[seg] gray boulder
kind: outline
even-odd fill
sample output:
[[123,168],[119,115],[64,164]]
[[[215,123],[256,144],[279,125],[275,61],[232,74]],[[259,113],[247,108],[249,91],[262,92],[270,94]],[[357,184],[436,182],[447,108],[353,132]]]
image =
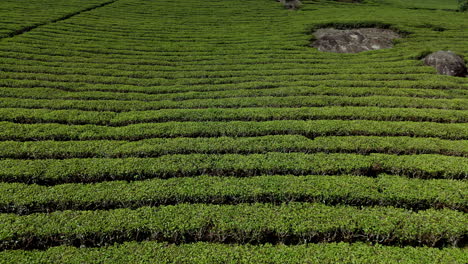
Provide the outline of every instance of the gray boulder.
[[437,51],[427,56],[423,59],[424,63],[429,66],[433,66],[437,70],[438,74],[445,75],[463,77],[467,76],[467,69],[463,58],[460,56],[450,51]]
[[337,2],[354,3],[360,3],[363,1],[361,0],[333,0]]
[[400,35],[390,29],[372,28],[361,28],[344,30],[340,30],[332,28],[322,28],[324,29],[319,29],[314,32],[316,39],[312,44],[312,46],[318,48],[319,51],[342,53],[355,53],[372,50],[375,50],[393,47],[393,40],[401,37]]
[[279,0],[279,2],[283,4],[285,8],[295,10],[295,9],[299,9],[302,5],[302,3],[298,0]]

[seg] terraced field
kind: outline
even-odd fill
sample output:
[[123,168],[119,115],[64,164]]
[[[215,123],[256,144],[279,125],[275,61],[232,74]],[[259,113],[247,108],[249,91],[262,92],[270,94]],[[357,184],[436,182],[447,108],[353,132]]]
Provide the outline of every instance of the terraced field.
[[[468,263],[468,78],[437,75],[434,68],[422,65],[421,58],[432,51],[449,50],[468,57],[468,13],[456,12],[457,1],[424,1],[372,0],[361,4],[305,0],[300,11],[287,10],[274,0],[29,0],[0,0],[0,263]],[[313,29],[330,26],[345,28],[372,26],[391,28],[405,36],[396,42],[394,48],[353,54],[324,53],[310,47]]]

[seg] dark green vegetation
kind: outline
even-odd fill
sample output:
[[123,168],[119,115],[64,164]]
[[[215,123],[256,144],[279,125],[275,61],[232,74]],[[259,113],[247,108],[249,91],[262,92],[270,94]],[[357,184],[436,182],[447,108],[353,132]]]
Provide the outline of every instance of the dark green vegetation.
[[[468,58],[468,13],[458,12],[458,0],[368,0],[357,3],[336,1],[304,0],[300,10],[287,10],[273,0],[116,0],[35,0],[31,1],[3,0],[0,5],[0,263],[401,263],[467,263],[468,219],[468,79],[437,75],[434,68],[423,66],[420,58],[436,50],[450,50]],[[309,46],[314,28],[333,25],[340,28],[375,26],[395,29],[404,36],[390,49],[351,54],[321,53]]]
[[291,244],[314,242],[327,242],[331,240],[340,240],[348,242],[367,241],[388,245],[405,243],[417,246],[456,246],[463,241],[468,220],[462,212],[444,209],[438,210],[431,209],[415,212],[390,207],[360,208],[338,205],[334,206],[312,203],[298,203],[293,202],[282,205],[260,204],[217,205],[195,204],[183,204],[155,207],[141,207],[137,209],[125,209],[85,211],[63,211],[46,214],[34,214],[23,216],[8,214],[0,214],[0,220],[5,224],[1,227],[0,248],[42,248],[53,245],[87,245],[100,246],[128,240],[154,239],[178,243],[202,241],[233,243],[250,243],[255,244],[269,242]]
[[195,203],[234,204],[253,202],[265,202],[278,203],[295,201],[310,202],[320,202],[328,204],[373,205],[391,206],[412,209],[447,208],[467,212],[467,191],[463,183],[457,180],[430,180],[410,179],[398,176],[381,175],[377,178],[343,175],[336,176],[322,175],[309,176],[279,175],[264,175],[244,178],[203,176],[166,179],[156,179],[130,182],[122,181],[115,181],[84,185],[66,184],[47,187],[48,186],[0,183],[1,212],[14,212],[18,214],[28,214],[36,212],[48,212],[58,210],[83,210],[125,208],[136,208],[142,206],[154,206],[164,204],[174,204],[186,202]]
[[458,10],[461,12],[464,12],[468,10],[468,0],[459,0],[459,6]]
[[40,259],[42,263],[55,263],[59,262],[72,263],[86,263],[90,262],[109,263],[167,263],[173,261],[177,263],[282,263],[325,263],[329,264],[340,263],[376,263],[385,264],[402,263],[402,261],[411,261],[415,263],[466,263],[468,259],[466,254],[463,250],[455,248],[446,248],[442,250],[427,247],[421,248],[408,247],[402,248],[375,245],[371,247],[360,243],[350,244],[340,243],[309,244],[296,246],[274,245],[232,245],[200,242],[193,244],[184,244],[177,246],[163,243],[147,242],[136,243],[131,242],[108,247],[79,249],[75,247],[62,246],[48,249],[47,251],[8,251],[2,254],[5,264],[18,261],[22,263]]
[[403,8],[414,9],[438,10],[454,11],[457,10],[457,2],[464,1],[465,0],[442,0],[444,1],[436,0],[413,0],[409,1],[403,0],[367,0],[368,3],[386,4],[387,5]]
[[215,176],[249,177],[264,174],[288,174],[301,175],[314,174],[323,175],[330,174],[335,175],[342,174],[365,175],[374,176],[380,173],[392,173],[408,177],[421,178],[464,179],[468,177],[468,163],[464,162],[467,158],[438,155],[405,155],[401,156],[382,154],[361,155],[351,154],[328,154],[320,153],[314,154],[292,153],[267,153],[245,155],[233,154],[215,155],[199,154],[177,155],[167,155],[156,158],[136,158],[112,159],[104,158],[53,160],[13,160],[7,159],[0,161],[0,165],[4,169],[0,173],[0,180],[6,182],[14,182],[35,183],[43,185],[52,185],[64,183],[84,183],[117,180],[138,180],[152,178],[186,177],[207,174]]
[[11,0],[6,0],[1,2],[0,11],[0,38],[6,37],[10,37],[24,33],[43,25],[66,19],[79,13],[99,7],[115,1],[116,0],[76,0],[72,1],[66,0],[55,0],[51,1],[39,0],[30,0],[26,1],[22,0],[17,1]]

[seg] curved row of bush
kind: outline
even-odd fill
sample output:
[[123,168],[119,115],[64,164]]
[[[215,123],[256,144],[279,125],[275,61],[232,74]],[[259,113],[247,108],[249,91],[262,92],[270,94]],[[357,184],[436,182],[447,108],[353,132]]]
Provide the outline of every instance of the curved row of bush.
[[[216,71],[198,71],[193,69],[189,71],[150,71],[140,72],[133,70],[129,71],[104,69],[76,68],[48,67],[11,64],[3,64],[0,68],[3,72],[14,74],[15,73],[29,73],[33,76],[37,74],[71,75],[75,76],[82,75],[98,78],[105,76],[112,77],[128,77],[145,79],[158,78],[192,78],[202,76],[209,78],[240,77],[247,76],[255,76],[259,75],[263,76],[300,75],[323,75],[330,76],[330,80],[336,76],[340,76],[347,73],[352,81],[354,74],[364,74],[364,77],[369,76],[375,77],[385,74],[391,74],[394,76],[388,76],[388,80],[394,80],[398,74],[404,74],[409,77],[407,80],[417,74],[432,74],[431,68],[420,68],[414,69],[414,67],[386,68],[361,68],[357,67],[339,68],[315,68],[277,69],[273,70],[267,69],[258,69],[254,71],[246,69],[233,71],[231,70],[223,69]],[[157,56],[161,53],[148,52],[146,51],[142,53],[146,56],[154,55],[155,59],[159,57],[167,58],[167,55]],[[120,50],[112,49],[103,49],[103,52],[111,52],[118,53]],[[34,48],[28,45],[29,50]],[[99,52],[94,49],[93,52]],[[79,44],[78,47],[83,47]],[[45,49],[41,48],[41,51]]]
[[38,140],[97,140],[101,139],[122,140],[138,140],[159,137],[218,137],[223,136],[240,137],[274,135],[302,135],[310,138],[322,136],[400,136],[423,137],[438,137],[444,139],[468,139],[467,124],[446,124],[427,122],[400,122],[357,120],[348,121],[344,120],[317,120],[309,121],[287,120],[260,122],[248,121],[214,122],[173,122],[138,124],[119,127],[114,127],[91,125],[38,124],[20,124],[8,122],[0,122],[0,140],[15,140],[19,141]]
[[[360,87],[383,87],[439,89],[459,89],[464,87],[463,84],[443,80],[430,74],[404,74],[404,81],[399,74],[325,74],[319,75],[303,74],[263,75],[260,73],[253,75],[226,77],[222,76],[206,77],[207,73],[200,73],[200,75],[192,77],[178,77],[176,73],[171,76],[163,76],[151,78],[137,78],[106,76],[91,76],[76,74],[62,74],[58,75],[38,73],[4,72],[0,72],[0,79],[7,79],[36,81],[84,83],[93,84],[135,85],[142,86],[187,85],[214,84],[230,84],[256,81],[273,82],[282,82],[295,81],[308,82],[315,85],[326,84],[336,87],[351,87],[355,86]],[[234,72],[227,75],[236,75]],[[333,79],[333,83],[329,82]],[[182,72],[180,75],[184,76]]]
[[156,138],[137,141],[98,140],[84,141],[28,141],[24,142],[12,141],[0,141],[0,158],[29,159],[57,159],[101,157],[105,158],[140,157],[155,157],[170,154],[189,154],[193,153],[210,154],[222,154],[226,153],[237,154],[248,154],[272,152],[296,152],[313,153],[317,152],[336,153],[350,153],[363,154],[376,153],[399,154],[440,154],[454,156],[468,156],[468,140],[445,140],[434,138],[395,137],[362,136],[324,137],[318,137],[312,140],[306,137],[297,135],[279,135],[275,136],[243,137],[179,138]]
[[[0,50],[8,55],[15,52],[22,51],[15,56],[49,59],[43,61],[88,62],[94,62],[102,64],[111,64],[115,63],[126,64],[158,65],[164,62],[176,62],[182,59],[181,66],[192,65],[198,62],[202,65],[217,65],[221,63],[230,65],[246,63],[251,64],[259,64],[266,59],[273,63],[283,62],[297,63],[305,61],[309,64],[323,63],[327,65],[336,64],[341,66],[345,64],[358,68],[359,64],[371,65],[375,64],[390,63],[390,68],[396,64],[401,65],[403,59],[414,58],[414,49],[408,54],[400,54],[389,51],[384,51],[386,56],[380,56],[376,53],[364,54],[368,56],[354,56],[347,54],[342,54],[335,56],[320,52],[303,52],[304,47],[295,45],[304,43],[304,32],[293,34],[301,39],[283,41],[283,44],[289,44],[289,49],[285,49],[281,42],[277,43],[262,43],[255,38],[248,43],[240,36],[229,38],[225,34],[222,39],[230,41],[234,45],[225,45],[216,49],[206,47],[207,37],[219,37],[220,32],[204,32],[204,38],[191,33],[191,38],[180,38],[180,33],[166,34],[165,38],[181,42],[193,42],[192,46],[180,46],[176,49],[160,46],[156,49],[149,49],[148,42],[164,44],[168,42],[149,36],[141,36],[129,39],[128,32],[119,33],[115,31],[110,33],[104,30],[95,30],[98,25],[89,32],[89,24],[87,29],[73,28],[78,24],[68,20],[67,23],[35,31],[15,41],[15,45],[3,45]],[[113,41],[105,37],[106,35],[110,38],[125,37],[125,44]],[[67,51],[60,43],[70,42],[69,46],[75,48]],[[276,35],[265,35],[265,31],[263,41]],[[88,39],[88,43],[78,42],[84,37]],[[50,46],[44,46],[44,39],[48,42]],[[344,57],[348,58],[346,62],[339,59]],[[100,42],[104,45],[97,46],[95,42]],[[406,64],[415,65],[414,60],[412,64],[407,60]],[[143,56],[150,53],[151,58]],[[152,34],[151,28],[146,31]],[[453,36],[458,37],[456,31]],[[136,47],[134,50],[128,47]],[[240,55],[240,51],[245,53]],[[115,56],[105,56],[111,54]]]
[[126,209],[118,209],[106,211],[63,211],[46,214],[35,214],[23,216],[12,214],[0,214],[0,222],[4,223],[0,228],[0,249],[33,248],[44,248],[60,245],[75,245],[102,246],[132,240],[146,240],[165,241],[178,243],[202,241],[240,243],[280,243],[293,244],[313,242],[340,242],[369,241],[385,245],[446,246],[462,246],[466,243],[468,220],[463,213],[447,209],[437,210],[432,209],[415,212],[390,207],[358,208],[346,206],[329,206],[311,203],[289,203],[280,205],[260,204],[216,205],[194,204],[181,204],[173,206],[143,207],[134,210]]
[[412,263],[431,263],[435,264],[456,263],[468,263],[468,258],[464,250],[457,248],[446,248],[442,249],[423,247],[397,247],[365,244],[360,242],[351,244],[345,243],[328,243],[297,245],[293,246],[265,244],[261,245],[234,245],[202,242],[178,245],[156,242],[144,241],[140,243],[134,242],[127,242],[102,248],[79,248],[67,246],[54,247],[43,251],[37,251],[13,250],[0,252],[0,258],[4,259],[6,263],[36,263],[51,264],[61,262],[73,264],[96,263],[115,263],[119,262],[126,263],[178,263],[195,264],[218,263],[237,263],[241,264],[256,263],[309,263],[313,264],[336,263],[360,263],[383,264]]
[[[242,70],[244,66],[257,69],[267,69],[276,65],[295,66],[299,69],[303,69],[302,65],[312,66],[323,65],[329,69],[338,67],[345,68],[353,67],[361,69],[368,67],[384,68],[387,64],[389,68],[413,66],[417,67],[421,66],[414,61],[414,57],[420,56],[420,52],[416,54],[413,50],[411,55],[399,56],[388,54],[389,58],[379,57],[377,62],[375,54],[364,57],[355,57],[351,61],[349,56],[345,62],[341,57],[331,57],[327,54],[324,58],[320,53],[306,53],[301,50],[289,51],[285,57],[285,50],[276,50],[272,52],[264,49],[252,50],[253,56],[240,57],[239,52],[247,52],[246,48],[239,51],[239,48],[229,49],[225,46],[219,54],[212,50],[201,50],[191,46],[190,50],[178,51],[168,50],[160,51],[161,55],[165,54],[169,56],[160,56],[157,61],[147,57],[136,59],[132,56],[105,56],[97,57],[95,53],[91,56],[85,56],[81,53],[62,55],[46,53],[40,51],[46,47],[31,49],[31,42],[47,40],[48,43],[54,40],[58,43],[78,41],[81,37],[73,37],[67,32],[66,41],[61,35],[54,32],[51,37],[44,29],[39,32],[32,32],[18,40],[15,46],[2,46],[1,50],[4,58],[26,61],[40,61],[46,63],[74,64],[78,63],[91,64],[103,68],[117,66],[131,67],[133,69],[140,67],[174,67],[186,71],[188,66],[191,70],[203,69],[208,70],[225,69]],[[88,39],[108,44],[108,40],[88,35]],[[447,86],[454,88],[453,83],[440,80],[436,82],[443,87]],[[125,43],[142,44],[146,39],[130,40],[126,38]],[[268,57],[262,56],[254,56],[260,54],[268,54]],[[23,47],[17,48],[21,43],[25,43]],[[96,47],[92,47],[87,49],[92,51]],[[264,63],[269,65],[264,68]],[[197,57],[186,55],[198,55]],[[110,54],[107,50],[105,54]],[[268,58],[268,63],[264,62]],[[104,34],[100,31],[99,35]]]
[[[354,65],[359,64],[363,67],[354,67],[354,69],[359,71],[368,69],[373,70],[377,69],[386,70],[392,73],[398,73],[396,69],[401,69],[400,74],[411,68],[417,72],[427,72],[427,70],[420,69],[420,62],[413,59],[403,58],[399,60],[390,61],[384,58],[378,61],[371,58],[356,57],[351,61],[341,61],[328,57],[320,57],[320,53],[309,57],[308,62],[312,59],[315,59],[315,63],[302,63],[298,62],[261,64],[246,64],[240,62],[242,58],[235,58],[241,63],[226,64],[206,64],[206,62],[201,62],[196,68],[183,62],[179,65],[158,65],[156,60],[153,64],[148,64],[138,65],[125,63],[128,59],[121,62],[115,61],[108,63],[110,58],[106,58],[101,64],[97,61],[92,61],[84,62],[82,56],[56,56],[36,55],[29,53],[16,53],[14,49],[10,51],[5,51],[3,56],[0,59],[1,65],[7,67],[20,66],[35,66],[95,69],[100,73],[103,69],[139,72],[150,71],[161,71],[165,72],[178,71],[238,71],[269,70],[296,69],[326,69],[333,70],[338,69],[349,70],[349,65]],[[64,37],[68,43],[73,47],[87,45],[81,41],[81,37],[72,36],[68,35],[65,37],[56,34],[54,38],[40,34],[45,32],[43,32],[33,32],[36,34],[28,34],[20,39],[16,39],[17,45],[29,45],[35,43],[45,45],[50,45],[51,43],[61,45]],[[150,50],[154,52],[154,48],[150,47],[139,40],[129,40],[125,43],[132,43],[132,49],[141,51]],[[195,51],[179,52],[165,51],[164,54],[192,54],[213,55],[213,51]],[[115,49],[128,50],[128,44],[122,45],[103,38],[99,38],[100,41],[115,44],[111,47]],[[223,49],[219,54],[220,56],[238,54],[238,50]],[[251,53],[258,54],[258,50],[243,50],[246,54]],[[69,30],[68,25],[54,24],[55,28],[65,27]],[[253,58],[249,57],[244,59],[248,62]]]
[[73,109],[122,112],[126,111],[189,108],[234,108],[257,107],[313,107],[336,106],[358,106],[398,108],[425,108],[459,110],[467,110],[467,99],[438,99],[383,96],[349,97],[333,96],[294,96],[282,97],[264,96],[266,97],[246,98],[201,99],[195,99],[179,101],[166,100],[149,102],[141,101],[103,100],[81,100],[41,99],[30,99],[12,98],[4,97],[0,98],[0,107],[5,108],[37,108],[60,109]]
[[107,125],[112,126],[123,126],[131,124],[176,121],[258,121],[281,120],[361,120],[431,122],[452,123],[464,123],[468,121],[468,111],[456,110],[424,109],[392,108],[368,107],[302,107],[300,108],[250,108],[234,109],[226,108],[190,109],[165,109],[149,111],[112,112],[67,110],[30,109],[14,108],[0,108],[0,121],[7,121],[19,123],[47,123]]
[[380,173],[388,173],[417,178],[465,179],[468,175],[468,165],[465,158],[436,155],[421,155],[399,156],[380,154],[372,154],[367,156],[352,154],[331,154],[275,153],[240,155],[236,154],[214,155],[201,154],[179,155],[168,155],[155,158],[91,159],[39,160],[0,160],[0,181],[7,182],[19,182],[52,185],[73,182],[80,182],[84,183],[117,180],[141,180],[151,178],[166,178],[204,175],[246,177],[266,174],[289,174],[300,175],[317,174],[324,175],[329,174],[333,175],[346,174],[375,176]]
[[360,206],[390,206],[416,210],[432,208],[447,208],[467,212],[468,183],[464,181],[448,180],[432,180],[408,179],[404,177],[381,175],[376,178],[343,175],[337,176],[326,176],[318,175],[298,176],[289,175],[285,176],[258,176],[247,178],[201,176],[194,178],[154,179],[134,182],[118,181],[90,184],[66,184],[49,187],[36,185],[28,185],[17,183],[0,183],[0,212],[4,213],[29,214],[39,212],[50,212],[60,210],[97,210],[121,208],[136,208],[144,206],[151,206],[187,203],[228,204],[251,203],[278,203],[299,201],[304,202],[318,202],[330,205],[341,204]]
[[[144,79],[165,77],[176,78],[190,78],[202,76],[211,77],[236,77],[258,75],[266,76],[277,75],[328,75],[347,74],[351,75],[358,74],[368,74],[372,76],[384,74],[406,74],[410,72],[413,74],[429,74],[433,72],[428,68],[423,67],[414,69],[414,65],[409,66],[391,67],[391,63],[388,68],[376,67],[350,67],[344,68],[339,66],[334,68],[329,67],[317,68],[315,67],[301,68],[301,66],[291,68],[271,69],[266,68],[252,70],[247,67],[244,69],[228,69],[234,67],[228,67],[216,70],[212,69],[203,69],[203,70],[185,67],[181,67],[179,71],[153,71],[139,71],[138,67],[126,70],[120,69],[98,69],[77,67],[74,63],[65,64],[66,67],[51,67],[43,66],[39,63],[36,65],[29,65],[21,62],[18,64],[1,63],[0,69],[5,72],[17,73],[52,74],[63,75],[61,74],[84,75],[99,78],[100,76],[119,77],[127,77],[140,78]],[[119,50],[113,49],[108,49],[103,52],[119,52]],[[2,59],[1,62],[8,62],[8,60]],[[144,54],[151,54],[151,52],[144,52]],[[160,53],[156,53],[155,56],[161,55]],[[31,51],[29,44],[28,51]],[[71,43],[70,46],[75,46]],[[79,45],[76,47],[83,47]]]
[[130,85],[111,85],[78,83],[74,84],[59,82],[45,82],[41,83],[28,81],[4,80],[4,84],[0,84],[0,97],[43,99],[115,100],[129,101],[133,100],[146,101],[177,100],[177,101],[193,99],[214,99],[244,97],[264,97],[313,96],[311,95],[324,96],[361,97],[372,96],[386,96],[409,97],[439,99],[466,99],[466,90],[462,89],[440,90],[412,88],[386,88],[364,87],[329,87],[321,85],[317,86],[302,86],[292,83],[287,85],[252,82],[236,85],[229,84],[212,86],[208,85],[188,86],[193,89],[186,91],[187,86],[172,85],[162,88],[158,86],[149,88]]
[[62,246],[50,248],[45,251],[38,251],[12,250],[0,252],[0,258],[7,263],[78,263],[82,264],[107,263],[178,263],[195,264],[218,263],[237,263],[241,264],[262,263],[309,263],[313,264],[336,263],[363,263],[386,264],[409,263],[429,263],[434,264],[457,263],[468,263],[468,258],[464,249],[454,248],[446,248],[442,249],[423,247],[399,247],[365,244],[360,242],[351,244],[345,243],[327,243],[296,245],[292,246],[267,244],[261,245],[236,245],[202,242],[178,245],[156,242],[144,241],[139,243],[135,242],[127,242],[100,248],[79,248],[67,246]]

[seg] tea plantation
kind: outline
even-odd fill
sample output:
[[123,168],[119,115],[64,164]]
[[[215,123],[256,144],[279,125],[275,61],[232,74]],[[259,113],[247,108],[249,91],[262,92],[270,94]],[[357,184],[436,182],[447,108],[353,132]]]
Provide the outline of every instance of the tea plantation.
[[[274,0],[0,0],[0,263],[468,263],[468,78],[441,75],[420,60],[430,53],[447,49],[468,59],[468,12],[458,12],[457,0],[370,0],[357,3],[350,1],[303,0],[301,9],[290,11]],[[391,29],[401,35],[392,48],[351,54],[322,52],[311,46],[314,30],[329,27],[341,29],[372,27]]]

